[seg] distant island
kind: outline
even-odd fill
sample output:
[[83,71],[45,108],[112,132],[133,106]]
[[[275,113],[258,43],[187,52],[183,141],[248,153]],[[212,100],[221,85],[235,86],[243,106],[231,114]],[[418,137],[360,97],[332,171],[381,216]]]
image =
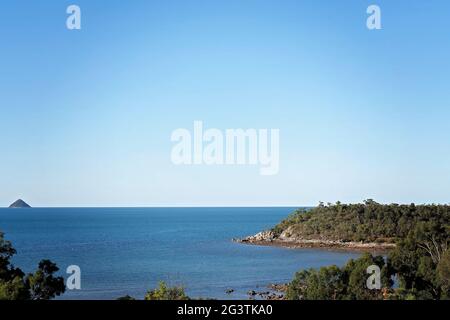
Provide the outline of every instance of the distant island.
[[279,246],[295,248],[330,248],[356,250],[386,250],[395,248],[397,240],[406,238],[410,230],[423,223],[428,222],[443,226],[448,225],[450,217],[450,206],[442,205],[402,205],[394,204],[386,205],[377,203],[372,200],[367,200],[363,203],[357,204],[346,204],[338,203],[325,205],[321,203],[317,207],[309,209],[299,209],[271,229],[240,239],[234,239],[238,242],[257,245]]
[[31,208],[31,206],[26,203],[26,202],[21,199],[20,199],[16,201],[9,206],[9,208]]

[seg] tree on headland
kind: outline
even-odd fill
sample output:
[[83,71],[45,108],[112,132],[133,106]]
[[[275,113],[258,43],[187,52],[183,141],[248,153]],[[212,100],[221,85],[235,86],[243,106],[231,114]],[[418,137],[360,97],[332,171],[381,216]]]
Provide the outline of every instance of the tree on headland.
[[437,268],[437,272],[438,282],[441,287],[446,294],[447,294],[446,298],[450,299],[450,293],[449,295],[450,289],[450,250],[448,250],[442,255],[441,259],[438,264]]
[[450,293],[448,284],[450,280],[449,275],[450,272],[448,259],[449,253],[448,243],[449,239],[448,225],[443,224],[439,224],[432,220],[419,222],[408,234],[407,238],[398,241],[397,246],[388,256],[388,263],[393,273],[397,274],[399,281],[399,287],[403,297],[406,294],[409,298],[420,299],[450,299]]
[[34,273],[26,275],[22,270],[13,266],[10,261],[12,257],[17,253],[10,242],[4,239],[4,234],[0,231],[0,300],[47,300],[52,299],[64,293],[65,289],[64,279],[61,277],[56,277],[55,274],[59,269],[55,264],[48,260],[43,260],[39,263],[38,268]]
[[[437,229],[450,224],[450,205],[418,205],[380,204],[370,199],[358,204],[346,204],[340,203],[324,205],[323,202],[316,207],[299,209],[275,226],[272,230],[275,236],[284,235],[292,238],[334,240],[346,242],[380,242],[393,243],[406,238],[411,231],[421,224],[428,229]],[[441,236],[449,233],[449,229],[439,231]]]
[[[395,240],[396,246],[388,253],[387,258],[365,254],[358,259],[349,261],[342,269],[335,266],[299,271],[288,286],[287,299],[330,299],[334,300],[351,299],[363,300],[384,299],[450,299],[450,252],[449,248],[450,228],[450,206],[444,205],[382,205],[368,199],[364,204],[346,205],[339,203],[335,205],[321,206],[306,213],[297,212],[277,226],[278,230],[290,229],[303,235],[312,234],[316,237],[324,236],[334,238],[343,237],[350,240],[373,241],[387,238]],[[368,276],[366,269],[371,265],[376,265],[381,269],[381,290],[368,290],[366,283]],[[397,279],[395,288],[392,279]]]

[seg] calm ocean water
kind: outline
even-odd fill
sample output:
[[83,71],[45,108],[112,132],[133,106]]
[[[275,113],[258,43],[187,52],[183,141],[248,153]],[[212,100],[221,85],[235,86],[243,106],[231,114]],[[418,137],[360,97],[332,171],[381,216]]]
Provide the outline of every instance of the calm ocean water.
[[[183,285],[190,296],[234,299],[245,298],[248,290],[263,290],[269,284],[289,281],[300,268],[318,267],[333,264],[341,265],[358,254],[310,249],[292,249],[252,246],[234,243],[230,239],[252,234],[272,226],[292,212],[294,208],[84,208],[35,208],[31,209],[0,209],[0,228],[18,251],[13,262],[27,272],[34,270],[41,259],[47,258],[57,263],[63,272],[70,265],[79,265],[82,271],[82,291],[66,291],[63,299],[113,299],[127,294],[142,299],[147,289],[152,288],[162,279],[170,284]],[[229,287],[236,291],[229,296],[224,292]]]

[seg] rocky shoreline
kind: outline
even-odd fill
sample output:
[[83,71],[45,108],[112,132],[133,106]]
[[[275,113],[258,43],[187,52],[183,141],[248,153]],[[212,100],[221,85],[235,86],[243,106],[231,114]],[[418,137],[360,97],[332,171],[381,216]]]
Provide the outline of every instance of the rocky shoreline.
[[293,237],[289,235],[289,232],[284,232],[280,235],[276,235],[271,231],[263,231],[254,235],[239,239],[232,239],[236,242],[245,244],[267,246],[277,246],[291,248],[311,248],[334,249],[357,251],[386,251],[395,248],[396,244],[385,242],[355,242],[338,240],[318,239],[308,239],[297,237]]

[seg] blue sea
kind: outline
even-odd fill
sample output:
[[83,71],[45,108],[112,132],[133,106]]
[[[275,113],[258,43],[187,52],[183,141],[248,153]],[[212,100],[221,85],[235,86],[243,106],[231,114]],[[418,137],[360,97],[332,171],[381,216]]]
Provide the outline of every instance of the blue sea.
[[[324,266],[333,264],[342,265],[350,258],[356,258],[358,254],[339,251],[335,252],[315,249],[294,249],[253,246],[231,242],[232,238],[250,235],[271,227],[291,213],[296,208],[58,208],[0,209],[0,230],[4,232],[6,239],[11,241],[18,252],[12,262],[27,272],[35,270],[39,261],[44,258],[55,261],[61,270],[60,274],[66,277],[65,270],[70,265],[78,265],[81,269],[81,290],[68,291],[59,299],[115,299],[126,294],[142,299],[148,289],[155,287],[161,279],[171,285],[182,285],[191,297],[238,299],[246,298],[248,290],[267,291],[268,284],[288,282],[299,269]],[[228,289],[236,290],[230,295],[224,293]]]

